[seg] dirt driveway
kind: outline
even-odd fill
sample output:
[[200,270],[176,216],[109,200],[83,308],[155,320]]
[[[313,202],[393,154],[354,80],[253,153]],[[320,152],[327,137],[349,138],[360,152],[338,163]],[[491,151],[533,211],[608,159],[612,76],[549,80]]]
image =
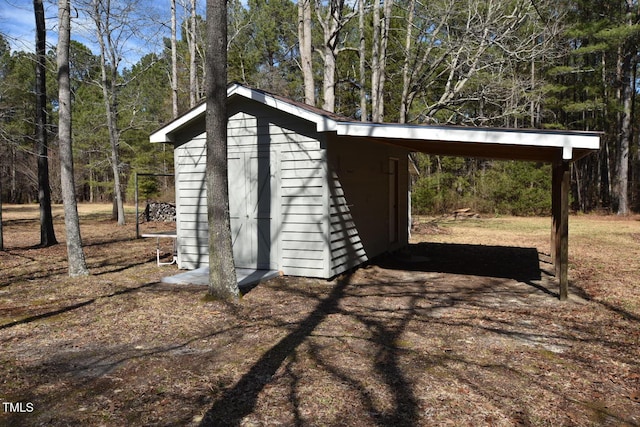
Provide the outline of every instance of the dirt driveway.
[[[640,425],[640,304],[638,288],[640,221],[599,218],[572,218],[571,299],[560,303],[548,258],[549,222],[545,219],[502,218],[463,223],[433,220],[418,228],[409,251],[382,258],[332,281],[287,277],[272,279],[250,290],[236,306],[208,300],[202,287],[161,285],[160,277],[176,273],[175,268],[155,266],[155,242],[131,239],[134,226],[116,227],[99,212],[84,215],[83,228],[91,277],[75,279],[66,277],[65,245],[44,249],[28,248],[38,236],[34,222],[5,216],[5,252],[0,253],[0,401],[0,425],[45,425],[166,426],[177,425],[314,426],[548,425],[553,426]],[[58,219],[58,239],[64,236]]]

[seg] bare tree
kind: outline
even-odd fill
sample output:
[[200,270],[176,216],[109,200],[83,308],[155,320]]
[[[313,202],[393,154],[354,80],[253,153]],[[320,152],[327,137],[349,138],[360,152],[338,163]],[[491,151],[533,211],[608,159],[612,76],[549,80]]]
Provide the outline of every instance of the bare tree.
[[[408,5],[404,46],[403,79],[400,109],[400,122],[412,120],[427,121],[433,120],[444,121],[455,120],[458,107],[469,101],[481,103],[478,91],[470,93],[468,84],[481,75],[501,76],[515,64],[530,63],[547,57],[555,47],[546,41],[554,38],[561,26],[555,24],[564,18],[559,13],[549,17],[548,22],[541,23],[533,4],[529,1],[442,0],[430,2],[409,1]],[[528,88],[531,80],[527,79],[525,84],[520,85],[518,99],[511,99],[509,108],[520,113],[531,108],[531,97],[522,95],[524,88]],[[514,96],[513,87],[504,87],[505,97]],[[488,80],[488,85],[494,87],[506,81]],[[436,115],[446,110],[451,112],[450,118]],[[417,107],[410,117],[412,105]],[[487,86],[486,91],[494,90]]]
[[59,151],[61,174],[61,186],[64,209],[69,275],[73,277],[89,274],[82,246],[76,198],[72,147],[71,118],[71,94],[69,68],[70,34],[70,5],[69,0],[58,0],[59,29],[57,51],[57,59],[59,94]]
[[343,49],[340,38],[340,32],[344,27],[358,12],[355,10],[345,14],[345,0],[329,0],[328,5],[321,7],[318,0],[316,0],[316,13],[323,32],[323,43],[322,56],[324,64],[323,83],[323,101],[322,108],[333,113],[335,109],[335,95],[337,56]]
[[[618,204],[617,215],[629,215],[629,179],[630,149],[633,139],[633,120],[634,112],[633,103],[635,91],[635,80],[634,71],[637,66],[638,50],[635,38],[630,36],[619,49],[619,66],[618,64],[620,83],[620,94],[622,107],[618,155],[617,194]],[[630,28],[637,24],[634,21],[634,0],[625,0],[626,12],[626,25]]]
[[114,182],[114,198],[118,225],[125,225],[124,200],[120,176],[120,158],[119,149],[121,132],[118,126],[118,67],[122,59],[118,44],[118,39],[114,33],[114,26],[121,26],[123,23],[113,23],[114,16],[111,6],[111,0],[92,0],[90,14],[95,26],[96,36],[100,47],[101,85],[106,112],[106,118],[111,148],[111,164]]
[[384,90],[387,55],[387,49],[389,38],[389,33],[391,18],[391,12],[393,4],[393,0],[384,0],[382,18],[380,14],[380,6],[374,3],[373,10],[373,26],[372,49],[372,80],[371,87],[372,109],[372,120],[375,122],[382,122],[384,114]]
[[172,104],[172,114],[173,118],[177,117],[179,113],[178,106],[178,81],[177,46],[177,33],[176,0],[171,0],[171,82]]
[[300,49],[300,59],[304,85],[305,103],[311,105],[315,105],[315,86],[313,74],[312,59],[312,39],[311,16],[311,0],[298,0],[298,33]]
[[33,0],[36,25],[36,81],[35,85],[36,99],[36,133],[38,181],[38,194],[40,213],[40,246],[47,247],[58,243],[55,236],[51,206],[51,192],[49,180],[48,144],[47,121],[46,71],[46,33],[44,9],[42,0]]
[[368,120],[367,98],[366,83],[366,46],[365,23],[365,0],[360,0],[358,4],[358,9],[359,21],[358,25],[359,43],[359,82],[360,88],[359,92],[360,98],[360,120],[364,122]]
[[207,164],[206,172],[209,240],[209,293],[217,298],[225,300],[238,300],[239,293],[233,257],[229,210],[227,152],[227,93],[226,88],[227,68],[227,15],[226,0],[207,0],[206,7],[207,23],[206,80],[206,102]]
[[196,52],[197,44],[197,27],[196,0],[190,0],[190,17],[188,27],[187,36],[189,51],[189,91],[190,107],[193,108],[196,104],[198,100],[199,88],[197,70]]

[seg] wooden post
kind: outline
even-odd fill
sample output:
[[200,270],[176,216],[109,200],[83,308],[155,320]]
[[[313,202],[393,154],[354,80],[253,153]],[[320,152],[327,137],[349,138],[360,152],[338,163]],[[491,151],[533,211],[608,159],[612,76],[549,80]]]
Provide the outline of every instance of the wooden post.
[[[550,241],[551,262],[552,262],[555,269],[557,266],[556,257],[557,252],[557,238],[560,220],[560,179],[558,176],[559,169],[556,161],[552,165],[552,197],[551,201],[552,223]],[[558,270],[554,269],[554,274],[558,277]]]
[[560,300],[566,300],[568,297],[568,232],[569,210],[570,176],[570,162],[560,159],[553,164],[552,191],[552,210],[553,220],[551,249],[555,270],[555,274],[559,281],[559,294]]

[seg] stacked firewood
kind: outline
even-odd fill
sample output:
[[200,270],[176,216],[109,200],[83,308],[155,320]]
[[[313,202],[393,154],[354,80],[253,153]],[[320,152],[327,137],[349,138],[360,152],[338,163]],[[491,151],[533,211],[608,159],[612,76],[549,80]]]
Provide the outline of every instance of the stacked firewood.
[[451,219],[456,219],[454,220],[463,219],[475,219],[480,218],[480,215],[474,212],[469,208],[464,208],[462,209],[458,209],[453,211],[449,217]]
[[148,202],[145,209],[143,216],[143,220],[147,222],[176,222],[176,209],[174,204],[163,202]]

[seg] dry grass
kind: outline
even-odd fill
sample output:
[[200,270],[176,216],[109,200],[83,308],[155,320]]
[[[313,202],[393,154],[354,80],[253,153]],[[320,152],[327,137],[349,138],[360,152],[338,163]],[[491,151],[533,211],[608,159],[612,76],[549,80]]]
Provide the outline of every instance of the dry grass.
[[[572,296],[565,304],[557,301],[555,280],[548,275],[549,218],[499,218],[451,222],[420,218],[424,225],[406,253],[384,258],[332,281],[287,277],[264,282],[246,294],[239,305],[229,305],[206,299],[203,288],[160,285],[160,277],[176,273],[174,267],[156,267],[153,241],[132,239],[134,226],[116,227],[107,217],[110,206],[80,206],[91,277],[75,279],[67,278],[64,245],[43,249],[29,248],[38,242],[37,214],[21,208],[4,207],[6,252],[0,254],[0,399],[6,402],[33,402],[34,413],[0,413],[0,425],[145,425],[323,425],[327,426],[468,425],[640,425],[640,303],[637,273],[640,269],[640,221],[636,218],[572,217],[570,245]],[[56,225],[59,240],[64,236],[59,216]]]

